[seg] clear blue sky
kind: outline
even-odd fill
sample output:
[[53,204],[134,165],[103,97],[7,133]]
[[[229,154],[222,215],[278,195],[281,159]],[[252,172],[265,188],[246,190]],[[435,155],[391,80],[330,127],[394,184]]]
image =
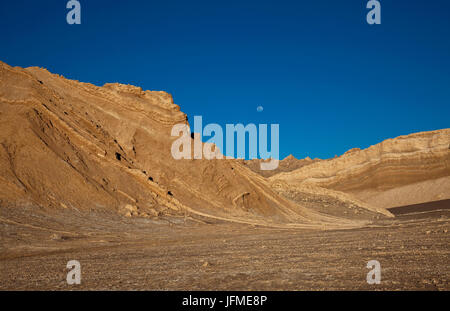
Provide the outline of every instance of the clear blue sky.
[[[66,24],[66,0],[42,1],[16,0],[0,2],[0,60],[15,66],[40,66],[70,78],[101,85],[107,82],[118,82],[137,85],[145,89],[167,91],[173,95],[176,102],[192,121],[194,115],[202,115],[205,123],[280,123],[280,157],[292,154],[300,158],[305,156],[328,158],[354,147],[364,148],[388,138],[409,133],[450,127],[450,2],[443,0],[381,0],[382,25],[366,24],[366,0],[324,1],[278,1],[212,0],[152,1],[80,0],[82,7],[82,25]],[[257,106],[264,106],[264,112],[257,112]]]

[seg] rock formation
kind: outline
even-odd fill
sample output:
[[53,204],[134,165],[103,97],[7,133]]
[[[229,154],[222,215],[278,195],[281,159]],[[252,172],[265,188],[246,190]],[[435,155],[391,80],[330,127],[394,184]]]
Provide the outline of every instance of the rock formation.
[[243,161],[243,163],[253,171],[265,177],[270,177],[279,173],[284,172],[289,172],[322,160],[318,159],[312,159],[308,157],[304,159],[298,159],[293,156],[294,155],[290,155],[284,159],[279,161],[278,169],[272,170],[260,170],[260,163],[265,160],[256,159]]
[[[368,220],[356,220],[316,211],[277,193],[263,177],[250,170],[238,160],[174,160],[171,155],[171,144],[177,138],[170,135],[172,126],[179,123],[187,123],[187,117],[173,101],[171,95],[164,92],[146,91],[134,86],[118,84],[106,84],[102,87],[67,79],[40,68],[14,68],[0,62],[0,206],[5,205],[17,206],[29,204],[49,210],[57,208],[84,211],[99,209],[119,213],[128,217],[158,217],[165,214],[180,216],[205,217],[228,221],[254,224],[294,226],[316,228],[350,227],[364,225]],[[361,206],[368,211],[375,211],[389,215],[387,211],[366,206]]]
[[386,140],[378,144],[362,150],[356,148],[349,151],[340,157],[311,164],[293,171],[275,175],[269,179],[274,183],[284,182],[292,186],[313,185],[348,193],[372,205],[385,208],[450,198],[450,129],[443,129],[434,131],[417,133]]

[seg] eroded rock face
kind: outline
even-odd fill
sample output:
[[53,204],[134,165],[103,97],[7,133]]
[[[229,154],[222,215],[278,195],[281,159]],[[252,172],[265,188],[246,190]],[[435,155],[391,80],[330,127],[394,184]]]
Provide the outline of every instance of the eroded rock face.
[[[271,177],[271,182],[282,181],[292,184],[310,184],[353,194],[366,201],[379,206],[390,207],[405,203],[411,204],[425,202],[433,199],[425,191],[413,200],[407,200],[396,198],[397,189],[399,195],[406,197],[421,187],[411,185],[421,183],[424,188],[427,181],[440,180],[439,186],[445,181],[445,177],[450,176],[450,129],[444,129],[435,131],[417,133],[386,140],[365,150],[353,149],[340,157],[312,164],[291,172],[283,173]],[[447,191],[435,199],[442,199],[450,197],[450,186]],[[390,199],[386,197],[381,198],[380,194],[389,190]],[[371,200],[377,195],[380,200]]]
[[279,195],[267,182],[265,178],[253,172],[236,160],[175,160],[171,155],[171,144],[178,137],[171,137],[171,130],[174,124],[187,123],[187,117],[173,101],[172,96],[164,92],[144,91],[140,87],[118,84],[107,84],[102,87],[66,79],[40,68],[13,68],[0,61],[0,200],[5,204],[18,204],[23,201],[47,208],[92,209],[105,209],[129,216],[170,214],[179,215],[197,215],[230,221],[260,224],[292,224],[309,227],[348,227],[364,224],[342,218],[320,214]]
[[312,159],[308,157],[304,159],[296,159],[293,155],[289,155],[284,159],[279,161],[279,164],[276,170],[261,170],[261,164],[264,160],[257,159],[242,161],[245,165],[253,171],[265,177],[270,177],[282,172],[290,172],[305,166],[321,161],[320,159]]

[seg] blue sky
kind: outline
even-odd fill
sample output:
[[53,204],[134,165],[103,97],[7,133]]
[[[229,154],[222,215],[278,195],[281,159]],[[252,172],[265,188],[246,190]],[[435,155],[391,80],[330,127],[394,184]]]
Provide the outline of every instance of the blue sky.
[[[176,102],[192,121],[194,115],[202,115],[205,123],[280,123],[280,156],[284,157],[292,153],[298,158],[309,157],[330,158],[354,147],[365,148],[386,139],[409,133],[450,127],[450,2],[442,0],[411,1],[401,0],[381,0],[382,25],[366,24],[367,0],[325,1],[232,1],[185,1],[123,1],[81,0],[82,25],[66,24],[66,0],[40,1],[0,1],[0,60],[15,66],[40,66],[70,78],[101,85],[107,82],[118,82],[137,85],[145,89],[167,91],[173,95]],[[257,112],[257,106],[265,107],[263,112]]]

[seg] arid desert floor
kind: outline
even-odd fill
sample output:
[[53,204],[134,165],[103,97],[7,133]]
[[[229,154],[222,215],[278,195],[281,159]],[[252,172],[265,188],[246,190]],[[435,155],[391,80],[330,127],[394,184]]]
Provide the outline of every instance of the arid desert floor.
[[[450,237],[449,209],[428,210],[410,209],[403,210],[396,218],[380,220],[367,228],[333,231],[281,229],[215,222],[176,218],[144,219],[123,217],[105,212],[77,213],[70,211],[53,212],[51,217],[45,210],[29,207],[2,208],[0,218],[2,237],[0,261],[0,290],[7,290],[450,290],[450,273],[448,269]],[[68,270],[65,265],[71,260],[77,260],[81,263],[82,285],[67,286],[66,277]],[[369,260],[378,260],[381,265],[381,285],[367,285],[366,276],[369,271],[366,266]]]

